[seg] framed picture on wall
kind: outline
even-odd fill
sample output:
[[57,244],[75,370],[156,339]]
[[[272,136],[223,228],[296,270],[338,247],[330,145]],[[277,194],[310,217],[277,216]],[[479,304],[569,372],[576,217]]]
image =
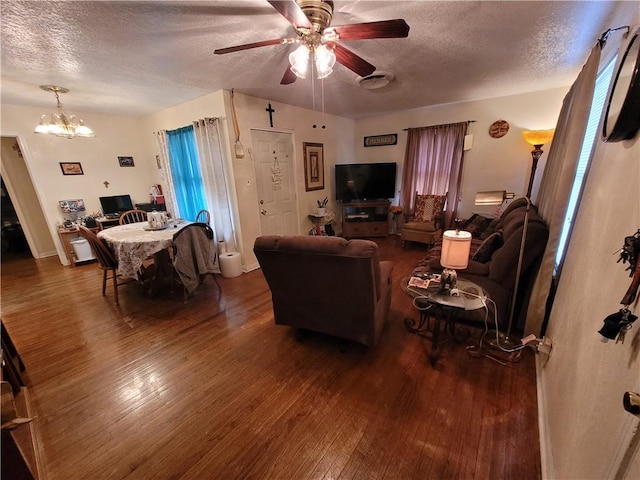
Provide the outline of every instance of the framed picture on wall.
[[83,170],[80,162],[59,162],[63,175],[83,175]]
[[303,142],[304,163],[305,177],[305,190],[308,191],[319,190],[324,189],[324,168],[323,145],[324,144]]
[[132,156],[118,156],[118,159],[120,167],[134,167],[134,160]]

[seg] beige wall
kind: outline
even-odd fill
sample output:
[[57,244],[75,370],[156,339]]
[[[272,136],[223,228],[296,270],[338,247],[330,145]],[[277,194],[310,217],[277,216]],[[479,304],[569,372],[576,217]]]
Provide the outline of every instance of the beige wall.
[[[156,182],[157,169],[154,156],[143,140],[152,134],[143,129],[138,118],[100,115],[75,111],[98,135],[91,139],[82,138],[70,139],[32,133],[43,113],[43,109],[2,104],[2,136],[18,136],[25,162],[41,204],[48,228],[62,262],[68,264],[57,233],[57,223],[63,220],[58,204],[59,199],[83,198],[88,212],[98,211],[100,207],[99,196],[122,194],[130,194],[134,202],[149,202],[149,187]],[[85,175],[73,176],[63,176],[58,162],[81,162]],[[119,167],[117,156],[134,156],[135,167]],[[108,189],[104,184],[105,180],[109,182]]]
[[[459,207],[459,216],[467,217],[472,213],[491,215],[496,207],[477,207],[473,204],[476,191],[504,189],[519,196],[526,193],[531,167],[531,146],[524,141],[521,131],[554,128],[567,87],[543,91],[490,99],[403,111],[388,115],[357,121],[355,141],[356,157],[359,162],[377,162],[388,161],[397,162],[399,166],[397,181],[398,191],[400,186],[407,134],[405,128],[426,126],[476,120],[468,126],[468,133],[473,135],[473,148],[466,152],[463,171],[462,198]],[[363,147],[363,136],[398,133],[398,144],[394,146]],[[488,133],[490,125],[497,120],[506,120],[511,125],[508,134],[498,139],[491,138]],[[536,174],[532,197],[534,202],[546,160],[546,153],[541,157]]]

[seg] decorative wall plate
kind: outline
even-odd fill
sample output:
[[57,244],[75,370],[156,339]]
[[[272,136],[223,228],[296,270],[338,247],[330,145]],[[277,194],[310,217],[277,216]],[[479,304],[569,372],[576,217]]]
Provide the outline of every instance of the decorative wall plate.
[[499,120],[490,125],[489,131],[489,135],[493,138],[500,138],[504,136],[508,133],[510,126],[508,122],[503,120]]

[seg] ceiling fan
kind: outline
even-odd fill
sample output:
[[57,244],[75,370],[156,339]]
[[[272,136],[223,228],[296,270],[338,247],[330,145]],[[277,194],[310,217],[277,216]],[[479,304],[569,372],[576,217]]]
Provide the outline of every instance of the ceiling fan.
[[403,38],[408,36],[409,26],[404,19],[398,19],[346,25],[330,27],[334,8],[332,0],[267,0],[276,10],[290,22],[295,29],[297,36],[293,37],[267,40],[215,50],[214,54],[226,54],[249,49],[273,45],[292,44],[301,44],[289,57],[291,65],[287,68],[280,83],[289,84],[294,83],[297,77],[305,78],[309,58],[313,58],[318,78],[324,78],[332,72],[333,65],[336,61],[362,77],[370,76],[376,69],[376,67],[337,42],[342,41],[383,38]]

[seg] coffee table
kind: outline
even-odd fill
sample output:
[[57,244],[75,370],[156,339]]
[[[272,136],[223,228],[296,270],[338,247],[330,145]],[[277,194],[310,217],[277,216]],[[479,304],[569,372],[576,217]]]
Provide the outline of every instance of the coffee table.
[[465,331],[464,338],[459,338],[456,328],[457,315],[464,310],[474,310],[486,307],[482,299],[487,297],[486,292],[477,284],[459,277],[457,281],[457,287],[460,293],[458,297],[439,293],[439,282],[430,282],[427,289],[409,286],[410,275],[401,279],[401,287],[404,293],[413,299],[414,304],[419,310],[419,317],[418,322],[411,318],[405,318],[405,327],[409,332],[422,338],[431,340],[431,351],[429,355],[429,360],[432,366],[435,366],[440,356],[440,333],[442,329],[457,341],[462,341],[468,337],[469,333]]

